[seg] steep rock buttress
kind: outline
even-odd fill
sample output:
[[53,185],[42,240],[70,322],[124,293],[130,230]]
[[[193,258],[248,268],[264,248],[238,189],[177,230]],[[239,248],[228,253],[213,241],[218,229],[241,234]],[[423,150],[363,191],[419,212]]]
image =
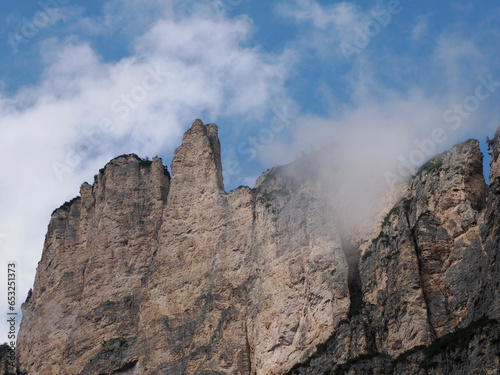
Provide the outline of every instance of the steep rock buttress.
[[[139,305],[143,297],[141,277],[148,268],[157,245],[158,219],[162,214],[169,187],[169,178],[159,158],[149,162],[143,161],[134,155],[126,155],[112,160],[95,178],[94,185],[82,184],[81,196],[54,211],[48,228],[42,258],[38,266],[32,297],[23,307],[23,317],[17,349],[21,372],[28,374],[64,374],[95,373],[120,368],[127,359],[112,355],[107,361],[98,358],[101,351],[119,344],[118,337],[138,336]],[[134,351],[133,344],[129,343],[126,350]]]

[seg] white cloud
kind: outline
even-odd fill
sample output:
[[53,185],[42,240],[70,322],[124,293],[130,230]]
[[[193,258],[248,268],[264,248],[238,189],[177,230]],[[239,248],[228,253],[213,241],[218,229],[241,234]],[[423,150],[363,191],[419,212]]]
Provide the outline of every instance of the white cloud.
[[143,33],[149,28],[151,24],[162,18],[171,18],[175,16],[174,7],[175,4],[178,9],[180,5],[172,0],[146,0],[142,1],[132,0],[110,0],[102,3],[103,11],[101,15],[86,16],[82,16],[78,18],[70,29],[77,32],[83,32],[88,35],[93,36],[101,36],[110,37],[119,34],[132,38]]
[[478,43],[473,34],[465,38],[450,34],[442,34],[436,38],[437,42],[432,58],[436,68],[440,73],[439,77],[441,86],[446,85],[450,92],[450,96],[463,96],[467,91],[471,91],[476,83],[478,76],[491,72],[490,57],[484,54],[478,46]]
[[354,35],[354,30],[365,25],[369,17],[365,14],[352,2],[339,2],[324,7],[314,0],[295,0],[291,2],[282,2],[276,8],[277,13],[284,17],[292,19],[298,24],[304,27],[298,40],[293,42],[299,48],[311,51],[318,56],[322,58],[329,58],[333,56],[344,59],[340,46],[342,42],[350,41]]
[[417,18],[417,22],[411,33],[411,39],[417,41],[421,40],[422,38],[428,34],[429,21],[428,16],[424,16],[422,15]]
[[339,32],[346,27],[354,27],[359,21],[362,16],[360,11],[353,3],[345,2],[338,2],[329,6],[323,7],[314,0],[296,0],[292,2],[282,3],[278,5],[277,9],[282,15],[290,17],[298,21],[305,22],[309,21],[313,23],[315,27],[324,30],[330,27],[334,27]]

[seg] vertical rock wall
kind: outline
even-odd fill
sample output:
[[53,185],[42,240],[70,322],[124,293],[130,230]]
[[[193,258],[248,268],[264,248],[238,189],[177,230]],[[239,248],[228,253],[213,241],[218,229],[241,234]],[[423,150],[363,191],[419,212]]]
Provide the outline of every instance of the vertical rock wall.
[[131,154],[112,160],[97,176],[93,185],[83,184],[80,197],[56,210],[52,216],[31,300],[22,307],[24,314],[18,348],[20,371],[29,374],[95,374],[99,373],[166,374],[280,374],[313,352],[315,347],[326,340],[347,315],[350,303],[347,281],[347,264],[339,233],[332,221],[332,211],[320,201],[320,193],[312,180],[295,178],[286,167],[274,169],[265,174],[255,189],[240,188],[228,194],[224,191],[219,143],[216,124],[204,125],[198,119],[184,136],[182,144],[174,154],[171,180],[159,158],[148,163]]

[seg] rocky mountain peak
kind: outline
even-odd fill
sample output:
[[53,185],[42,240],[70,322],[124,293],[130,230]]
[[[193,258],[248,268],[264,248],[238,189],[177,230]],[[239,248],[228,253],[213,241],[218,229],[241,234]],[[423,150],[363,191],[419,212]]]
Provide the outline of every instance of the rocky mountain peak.
[[454,146],[449,150],[434,157],[421,167],[411,185],[421,203],[421,212],[431,209],[438,209],[443,212],[449,209],[453,209],[466,202],[471,205],[474,210],[480,211],[486,205],[486,185],[483,170],[483,156],[477,140],[469,140]]
[[224,192],[221,157],[220,143],[218,137],[218,127],[214,124],[204,125],[201,120],[196,119],[191,128],[185,132],[181,146],[175,151],[171,168],[173,177],[172,183],[182,188],[183,191],[190,191],[196,189],[200,192]]

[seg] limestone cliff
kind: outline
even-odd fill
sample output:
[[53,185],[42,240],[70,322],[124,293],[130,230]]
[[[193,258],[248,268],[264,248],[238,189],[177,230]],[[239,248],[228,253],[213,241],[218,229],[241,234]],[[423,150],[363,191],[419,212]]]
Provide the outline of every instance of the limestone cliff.
[[491,145],[492,159],[491,184],[488,188],[484,181],[482,164],[483,158],[477,141],[469,140],[434,158],[420,168],[409,184],[406,193],[382,221],[380,234],[370,242],[362,246],[359,264],[359,271],[362,288],[362,300],[350,313],[350,317],[316,354],[294,368],[289,374],[368,374],[468,374],[479,370],[483,374],[499,374],[500,356],[499,293],[500,270],[496,262],[500,241],[499,169],[495,167],[500,149],[498,133]]
[[173,374],[234,375],[366,373],[465,373],[478,368],[491,375],[499,368],[500,327],[494,318],[500,318],[500,266],[496,263],[500,232],[500,140],[498,134],[491,143],[492,155],[491,187],[486,186],[482,172],[482,155],[477,141],[466,141],[426,163],[403,190],[402,196],[390,195],[376,234],[370,237],[371,228],[347,229],[341,213],[330,198],[336,188],[326,194],[314,156],[305,157],[289,165],[274,168],[261,175],[254,190],[243,186],[227,194],[224,189],[217,125],[194,121],[174,155],[170,176],[159,157],[148,162],[130,154],[113,159],[96,175],[93,185],[83,184],[78,198],[53,211],[31,298],[23,306],[23,318],[17,349],[20,374]]
[[333,224],[331,209],[321,203],[313,178],[297,180],[291,172],[293,167],[280,167],[267,172],[255,189],[243,187],[228,194],[224,192],[217,127],[196,121],[174,154],[171,179],[158,157],[148,163],[131,154],[114,159],[96,176],[93,186],[83,184],[80,196],[53,212],[31,299],[23,307],[24,314],[18,346],[20,372],[31,374],[95,374],[99,373],[162,374],[254,374],[283,373],[303,357],[311,354],[315,346],[325,341],[347,315],[350,304],[347,276],[347,263],[338,231]]

